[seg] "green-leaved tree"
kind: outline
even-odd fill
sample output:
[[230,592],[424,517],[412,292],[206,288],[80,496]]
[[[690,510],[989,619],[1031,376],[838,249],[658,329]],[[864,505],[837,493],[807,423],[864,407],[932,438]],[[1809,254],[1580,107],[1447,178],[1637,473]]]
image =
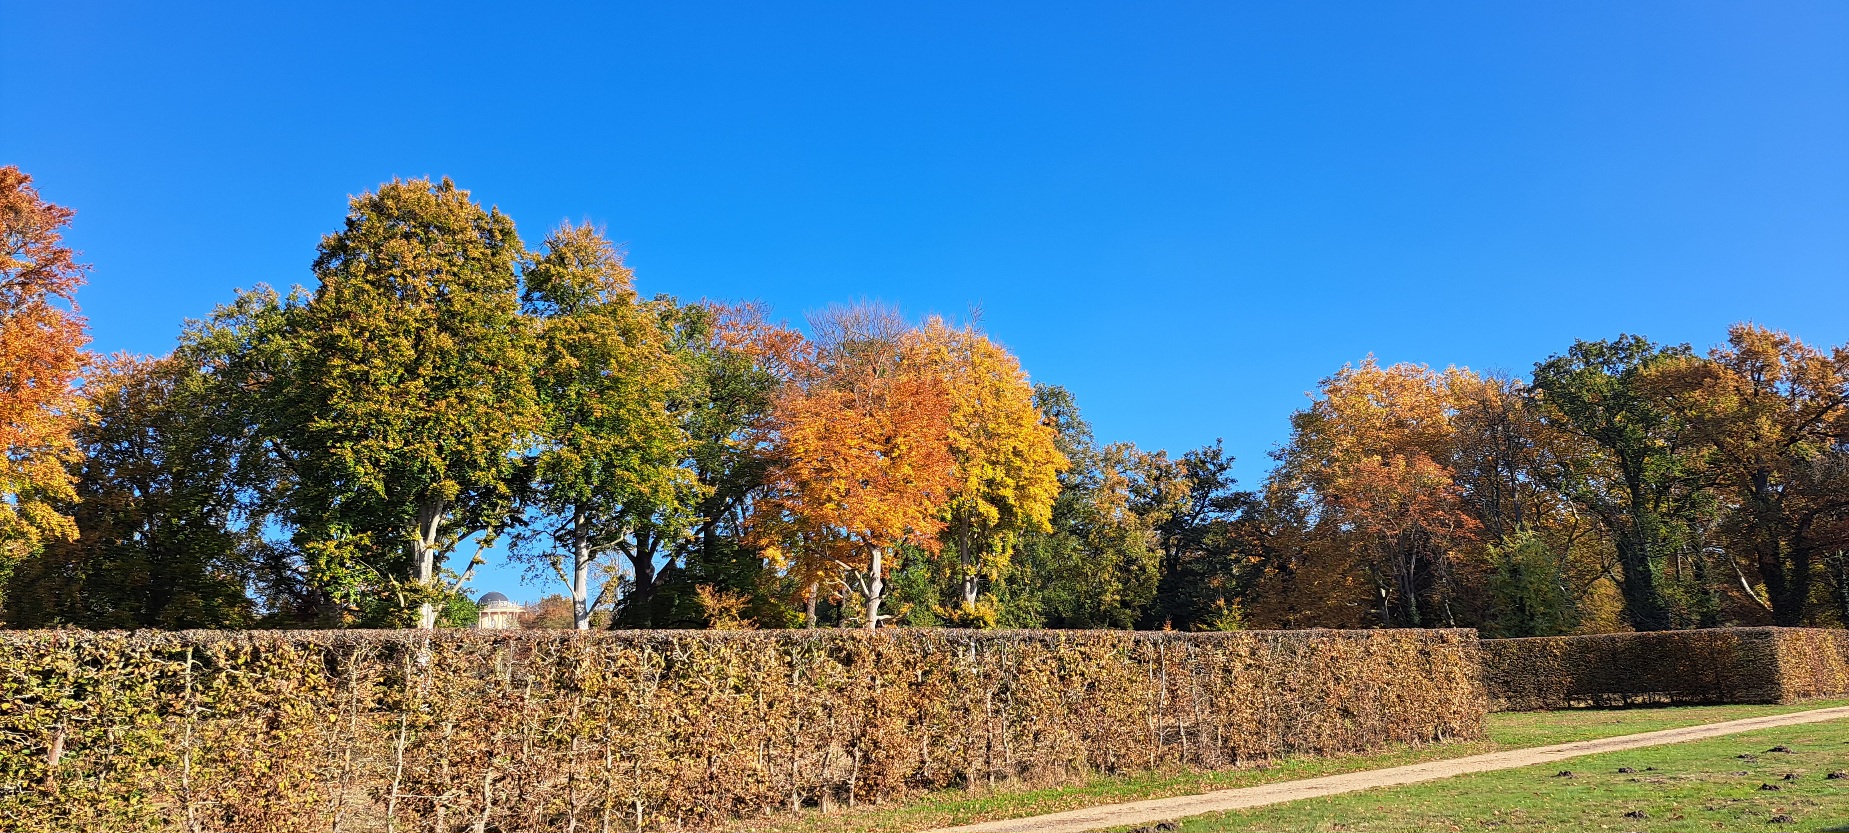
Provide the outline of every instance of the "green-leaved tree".
[[525,307],[537,324],[537,350],[532,364],[543,427],[526,502],[530,516],[515,553],[547,564],[568,586],[576,629],[589,629],[594,611],[608,607],[619,584],[609,558],[635,533],[639,515],[684,515],[682,504],[695,494],[693,474],[679,465],[690,443],[675,407],[688,385],[689,367],[675,344],[674,308],[666,299],[639,303],[617,249],[593,228],[567,224],[547,238],[544,252],[526,273]]
[[[320,283],[309,302],[294,311],[285,336],[292,359],[287,378],[279,380],[278,430],[300,482],[291,499],[301,540],[318,583],[351,592],[370,587],[385,589],[401,610],[416,606],[419,627],[434,627],[439,602],[454,592],[512,516],[517,452],[539,428],[531,373],[531,336],[520,317],[518,267],[526,255],[511,218],[484,208],[448,180],[395,180],[353,199],[343,230],[323,237],[313,269]],[[473,538],[479,548],[452,584],[439,573],[448,555]]]
[[1642,337],[1625,335],[1611,341],[1577,342],[1566,353],[1537,364],[1534,375],[1542,422],[1561,437],[1558,465],[1545,473],[1561,493],[1599,520],[1615,543],[1625,617],[1636,630],[1660,630],[1674,627],[1671,610],[1660,583],[1663,561],[1676,546],[1690,493],[1688,471],[1690,438],[1649,388],[1651,370],[1691,356],[1688,346],[1661,347]]

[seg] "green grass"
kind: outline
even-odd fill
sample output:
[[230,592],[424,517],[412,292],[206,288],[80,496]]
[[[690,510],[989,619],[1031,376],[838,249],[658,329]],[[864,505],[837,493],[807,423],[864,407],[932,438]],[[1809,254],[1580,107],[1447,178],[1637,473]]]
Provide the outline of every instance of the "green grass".
[[[1515,833],[1549,831],[1815,831],[1849,827],[1849,780],[1825,780],[1828,771],[1849,769],[1849,723],[1833,722],[1764,730],[1710,740],[1576,758],[1561,764],[1470,775],[1424,784],[1375,790],[1183,820],[1179,829],[1185,833],[1242,833],[1262,831],[1346,831],[1356,833],[1477,830]],[[1775,745],[1789,746],[1792,753],[1766,753]],[[1556,776],[1563,766],[1575,773],[1570,779]],[[1779,791],[1761,791],[1761,784],[1778,785]],[[1621,766],[1636,769],[1632,775],[1616,772]]]
[[733,829],[770,833],[898,833],[980,821],[1021,817],[1103,804],[1189,794],[1456,757],[1503,749],[1545,745],[1839,705],[1849,705],[1849,699],[1788,706],[1724,706],[1498,714],[1489,716],[1488,741],[1391,751],[1378,754],[1321,758],[1303,757],[1220,771],[1171,771],[1119,777],[1099,777],[1082,784],[1043,788],[1016,785],[991,791],[948,790],[928,794],[900,805],[804,812],[797,814],[744,820]]
[[1489,716],[1488,729],[1491,739],[1502,748],[1523,748],[1586,740],[1762,716],[1849,705],[1849,699],[1810,701],[1792,705],[1710,706],[1513,713],[1498,713]]

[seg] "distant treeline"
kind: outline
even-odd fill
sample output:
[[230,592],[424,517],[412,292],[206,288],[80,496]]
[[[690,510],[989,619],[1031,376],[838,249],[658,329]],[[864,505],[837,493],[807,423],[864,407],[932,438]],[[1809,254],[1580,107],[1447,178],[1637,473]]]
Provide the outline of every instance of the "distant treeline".
[[506,553],[562,592],[533,618],[558,627],[760,627],[915,625],[1037,628],[1470,627],[1505,636],[1746,624],[1849,624],[1849,348],[1815,349],[1766,326],[1738,324],[1708,353],[1631,336],[1573,344],[1522,379],[1367,360],[1324,379],[1262,483],[1242,490],[1218,442],[1176,456],[1095,439],[1068,390],[1030,382],[1015,357],[972,323],[913,321],[873,303],[812,313],[803,332],[770,320],[762,307],[639,296],[619,251],[596,229],[565,224],[529,249],[510,219],[446,181],[394,181],[353,199],[345,225],[318,245],[314,291],[255,288],[186,327],[170,356],[97,358],[84,352],[84,323],[70,304],[86,270],[60,240],[72,212],[43,201],[17,168],[0,168],[0,411],[7,451],[0,483],[0,621],[11,627],[169,628],[430,626],[474,621],[465,586],[486,552]]

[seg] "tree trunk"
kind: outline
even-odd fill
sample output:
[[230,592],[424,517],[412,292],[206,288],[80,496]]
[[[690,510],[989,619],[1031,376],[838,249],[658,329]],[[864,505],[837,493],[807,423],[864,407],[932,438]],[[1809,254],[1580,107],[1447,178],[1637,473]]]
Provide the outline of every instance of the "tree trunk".
[[1404,613],[1406,626],[1416,628],[1423,627],[1419,606],[1418,567],[1419,554],[1415,544],[1401,540],[1392,545],[1397,552],[1394,560],[1396,579]]
[[625,608],[633,608],[639,604],[646,604],[655,591],[658,574],[657,566],[654,559],[659,542],[652,534],[645,530],[637,530],[634,535],[633,548],[630,552],[630,560],[634,581],[631,595],[625,603]]
[[1778,587],[1774,590],[1771,580],[1767,581],[1774,622],[1777,626],[1794,627],[1802,626],[1807,618],[1812,587],[1812,566],[1809,550],[1794,548],[1790,554],[1790,564],[1779,561],[1779,572],[1784,573]]
[[644,554],[639,553],[637,558],[633,560],[632,565],[636,594],[644,599],[650,597],[655,586],[657,575],[657,569],[652,553]]
[[958,541],[959,560],[963,575],[962,582],[962,598],[965,608],[973,609],[977,601],[980,588],[976,568],[971,555],[970,527],[966,522],[960,525]]
[[812,581],[808,586],[806,601],[806,628],[811,629],[818,628],[818,616],[817,612],[819,591],[819,587],[817,582]]
[[574,512],[573,529],[574,560],[571,587],[574,615],[575,630],[589,630],[591,621],[590,598],[588,594],[589,571],[593,557],[587,515],[582,510]]
[[[417,581],[426,594],[436,589],[436,574],[437,538],[445,503],[441,500],[432,500],[419,506],[417,518],[418,526],[413,546],[414,563],[417,571]],[[437,613],[434,605],[427,596],[419,603],[418,628],[427,630],[435,628]]]
[[1761,578],[1764,582],[1775,626],[1798,626],[1803,622],[1810,593],[1810,561],[1803,528],[1789,529],[1791,540],[1787,540],[1785,514],[1771,483],[1771,472],[1761,468],[1752,474],[1750,500],[1756,525],[1763,531],[1756,559]]
[[1698,550],[1691,561],[1691,574],[1695,583],[1696,627],[1703,628],[1719,627],[1723,625],[1720,595],[1709,566],[1709,559],[1705,552]]
[[871,631],[877,629],[879,620],[879,608],[884,596],[885,585],[883,578],[883,549],[876,547],[871,551],[870,569],[863,577],[862,585],[866,606],[866,628]]
[[1649,547],[1640,530],[1618,536],[1616,546],[1621,576],[1621,591],[1624,613],[1634,629],[1640,631],[1668,630],[1671,626],[1669,611],[1655,583],[1653,569],[1649,557]]
[[1825,566],[1826,576],[1838,618],[1843,625],[1849,626],[1849,553],[1839,550],[1825,553],[1822,557]]

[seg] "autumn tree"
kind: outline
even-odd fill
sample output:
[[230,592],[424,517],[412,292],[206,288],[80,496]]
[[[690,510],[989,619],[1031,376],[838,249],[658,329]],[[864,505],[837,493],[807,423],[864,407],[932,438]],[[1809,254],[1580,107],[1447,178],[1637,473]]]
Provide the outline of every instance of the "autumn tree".
[[329,599],[310,582],[298,551],[289,544],[283,504],[295,481],[261,427],[278,355],[273,349],[290,300],[261,285],[199,320],[187,321],[174,352],[159,359],[119,356],[100,363],[82,390],[92,417],[76,433],[82,457],[70,465],[78,499],[68,507],[79,531],[75,540],[51,542],[16,575],[18,623],[71,624],[95,628],[223,628],[270,624],[331,624]]
[[1559,448],[1542,424],[1529,387],[1523,381],[1500,375],[1461,373],[1448,374],[1454,452],[1451,465],[1467,511],[1479,522],[1490,574],[1479,627],[1504,637],[1557,635],[1576,627],[1581,604],[1611,573],[1609,540],[1539,473],[1553,464]]
[[85,455],[75,465],[77,500],[70,507],[80,534],[70,540],[53,539],[21,565],[11,597],[12,623],[34,628],[62,624],[93,628],[234,628],[251,626],[260,611],[246,589],[265,585],[288,568],[262,535],[262,514],[252,511],[237,486],[239,432],[222,421],[226,410],[199,369],[174,356],[161,359],[118,358],[107,362],[83,389],[95,408],[95,419],[76,434]]
[[619,613],[622,625],[685,627],[708,621],[697,588],[706,584],[715,592],[746,593],[752,598],[747,614],[769,623],[786,612],[791,589],[778,586],[760,548],[748,540],[757,502],[766,495],[775,453],[773,405],[805,343],[799,332],[770,321],[760,304],[725,305],[702,303],[679,307],[674,328],[676,349],[689,374],[675,411],[688,441],[678,466],[690,476],[693,486],[679,506],[636,503],[630,515],[631,535],[616,545],[630,564],[630,592]]
[[83,402],[75,387],[85,363],[85,321],[78,315],[73,299],[88,269],[61,239],[75,212],[42,199],[29,176],[13,165],[0,167],[0,588],[13,565],[48,540],[64,540],[76,535],[72,519],[56,507],[74,499],[72,476],[66,468],[79,454],[72,434],[82,421]]
[[1161,451],[1141,453],[1130,473],[1131,510],[1152,524],[1161,567],[1157,596],[1141,616],[1143,626],[1152,628],[1209,629],[1216,618],[1230,625],[1253,578],[1257,562],[1253,547],[1259,539],[1256,495],[1238,489],[1232,471],[1234,460],[1218,441],[1186,452],[1176,459]]
[[1657,368],[1655,383],[1666,407],[1686,423],[1699,447],[1700,466],[1724,495],[1729,508],[1723,531],[1726,554],[1743,558],[1765,588],[1763,599],[1737,562],[1729,561],[1745,595],[1768,610],[1775,625],[1798,626],[1812,618],[1811,599],[1823,556],[1849,547],[1849,347],[1825,353],[1781,332],[1748,323],[1730,327],[1727,345],[1713,349],[1705,359],[1684,356]]
[[944,538],[957,556],[954,568],[961,599],[953,618],[964,623],[993,623],[996,614],[992,606],[980,607],[977,600],[985,582],[993,582],[1004,569],[1024,531],[1050,531],[1049,520],[1060,487],[1058,474],[1069,465],[1057,446],[1055,429],[1045,424],[1034,402],[1034,390],[1016,358],[972,326],[957,328],[934,316],[916,333],[920,353],[949,398],[949,444],[958,482],[946,508]]
[[1479,521],[1485,540],[1496,541],[1519,533],[1522,529],[1545,523],[1560,510],[1563,500],[1534,477],[1534,471],[1548,455],[1549,449],[1542,444],[1538,414],[1531,405],[1525,383],[1505,376],[1452,372],[1445,379],[1449,411],[1451,463],[1469,512]]
[[1692,355],[1687,346],[1663,347],[1638,336],[1625,335],[1610,341],[1576,342],[1567,352],[1537,364],[1533,381],[1542,425],[1555,435],[1553,441],[1559,450],[1552,464],[1540,470],[1558,491],[1601,522],[1614,543],[1625,617],[1636,630],[1664,630],[1676,624],[1661,582],[1665,561],[1678,547],[1694,492],[1689,472],[1691,436],[1651,387],[1651,372]]
[[814,343],[776,403],[775,420],[778,465],[771,475],[775,495],[763,502],[758,534],[777,543],[777,550],[799,574],[822,575],[828,567],[838,568],[841,584],[862,600],[867,629],[879,626],[888,570],[902,544],[935,553],[946,507],[958,482],[949,429],[952,403],[941,379],[932,373],[919,338],[889,309],[866,304],[830,310],[811,319]]
[[681,516],[695,484],[691,474],[679,465],[690,443],[674,407],[686,390],[689,369],[674,346],[673,305],[667,301],[639,302],[619,252],[596,229],[566,224],[546,239],[544,251],[525,274],[524,304],[538,327],[532,370],[542,424],[531,486],[524,501],[531,514],[515,552],[544,563],[568,586],[576,629],[589,629],[593,613],[608,606],[619,584],[608,560],[639,531],[635,519],[641,506],[651,515]]
[[1321,384],[1321,398],[1293,416],[1291,442],[1279,452],[1274,481],[1304,501],[1311,524],[1322,534],[1347,539],[1370,554],[1364,561],[1374,582],[1376,608],[1382,625],[1424,626],[1456,624],[1455,600],[1460,550],[1476,543],[1481,524],[1468,512],[1452,466],[1455,446],[1449,378],[1464,372],[1439,373],[1423,366],[1401,364],[1383,369],[1371,358],[1358,367],[1347,367]]
[[[485,210],[447,179],[393,181],[352,200],[343,230],[322,238],[313,268],[319,283],[311,300],[294,311],[285,336],[292,363],[276,392],[284,403],[275,426],[301,483],[292,495],[293,513],[319,582],[336,587],[382,589],[403,605],[416,608],[419,627],[434,626],[438,604],[469,576],[483,549],[508,526],[513,510],[516,452],[537,430],[528,332],[519,318],[518,266],[525,253],[511,220],[497,210]],[[448,555],[473,538],[479,548],[453,581],[439,573]]]
[[1053,385],[1035,385],[1034,405],[1056,432],[1057,450],[1071,464],[1058,473],[1059,493],[1053,503],[1047,529],[1022,531],[1015,556],[1001,573],[994,590],[1001,603],[1001,624],[1012,627],[1132,628],[1155,597],[1161,566],[1155,524],[1162,520],[1137,511],[1138,488],[1147,475],[1150,456],[1127,443],[1099,444],[1069,390]]
[[551,594],[542,598],[537,602],[526,605],[518,617],[519,627],[528,630],[568,630],[581,629],[578,624],[577,605],[571,598],[560,594]]

